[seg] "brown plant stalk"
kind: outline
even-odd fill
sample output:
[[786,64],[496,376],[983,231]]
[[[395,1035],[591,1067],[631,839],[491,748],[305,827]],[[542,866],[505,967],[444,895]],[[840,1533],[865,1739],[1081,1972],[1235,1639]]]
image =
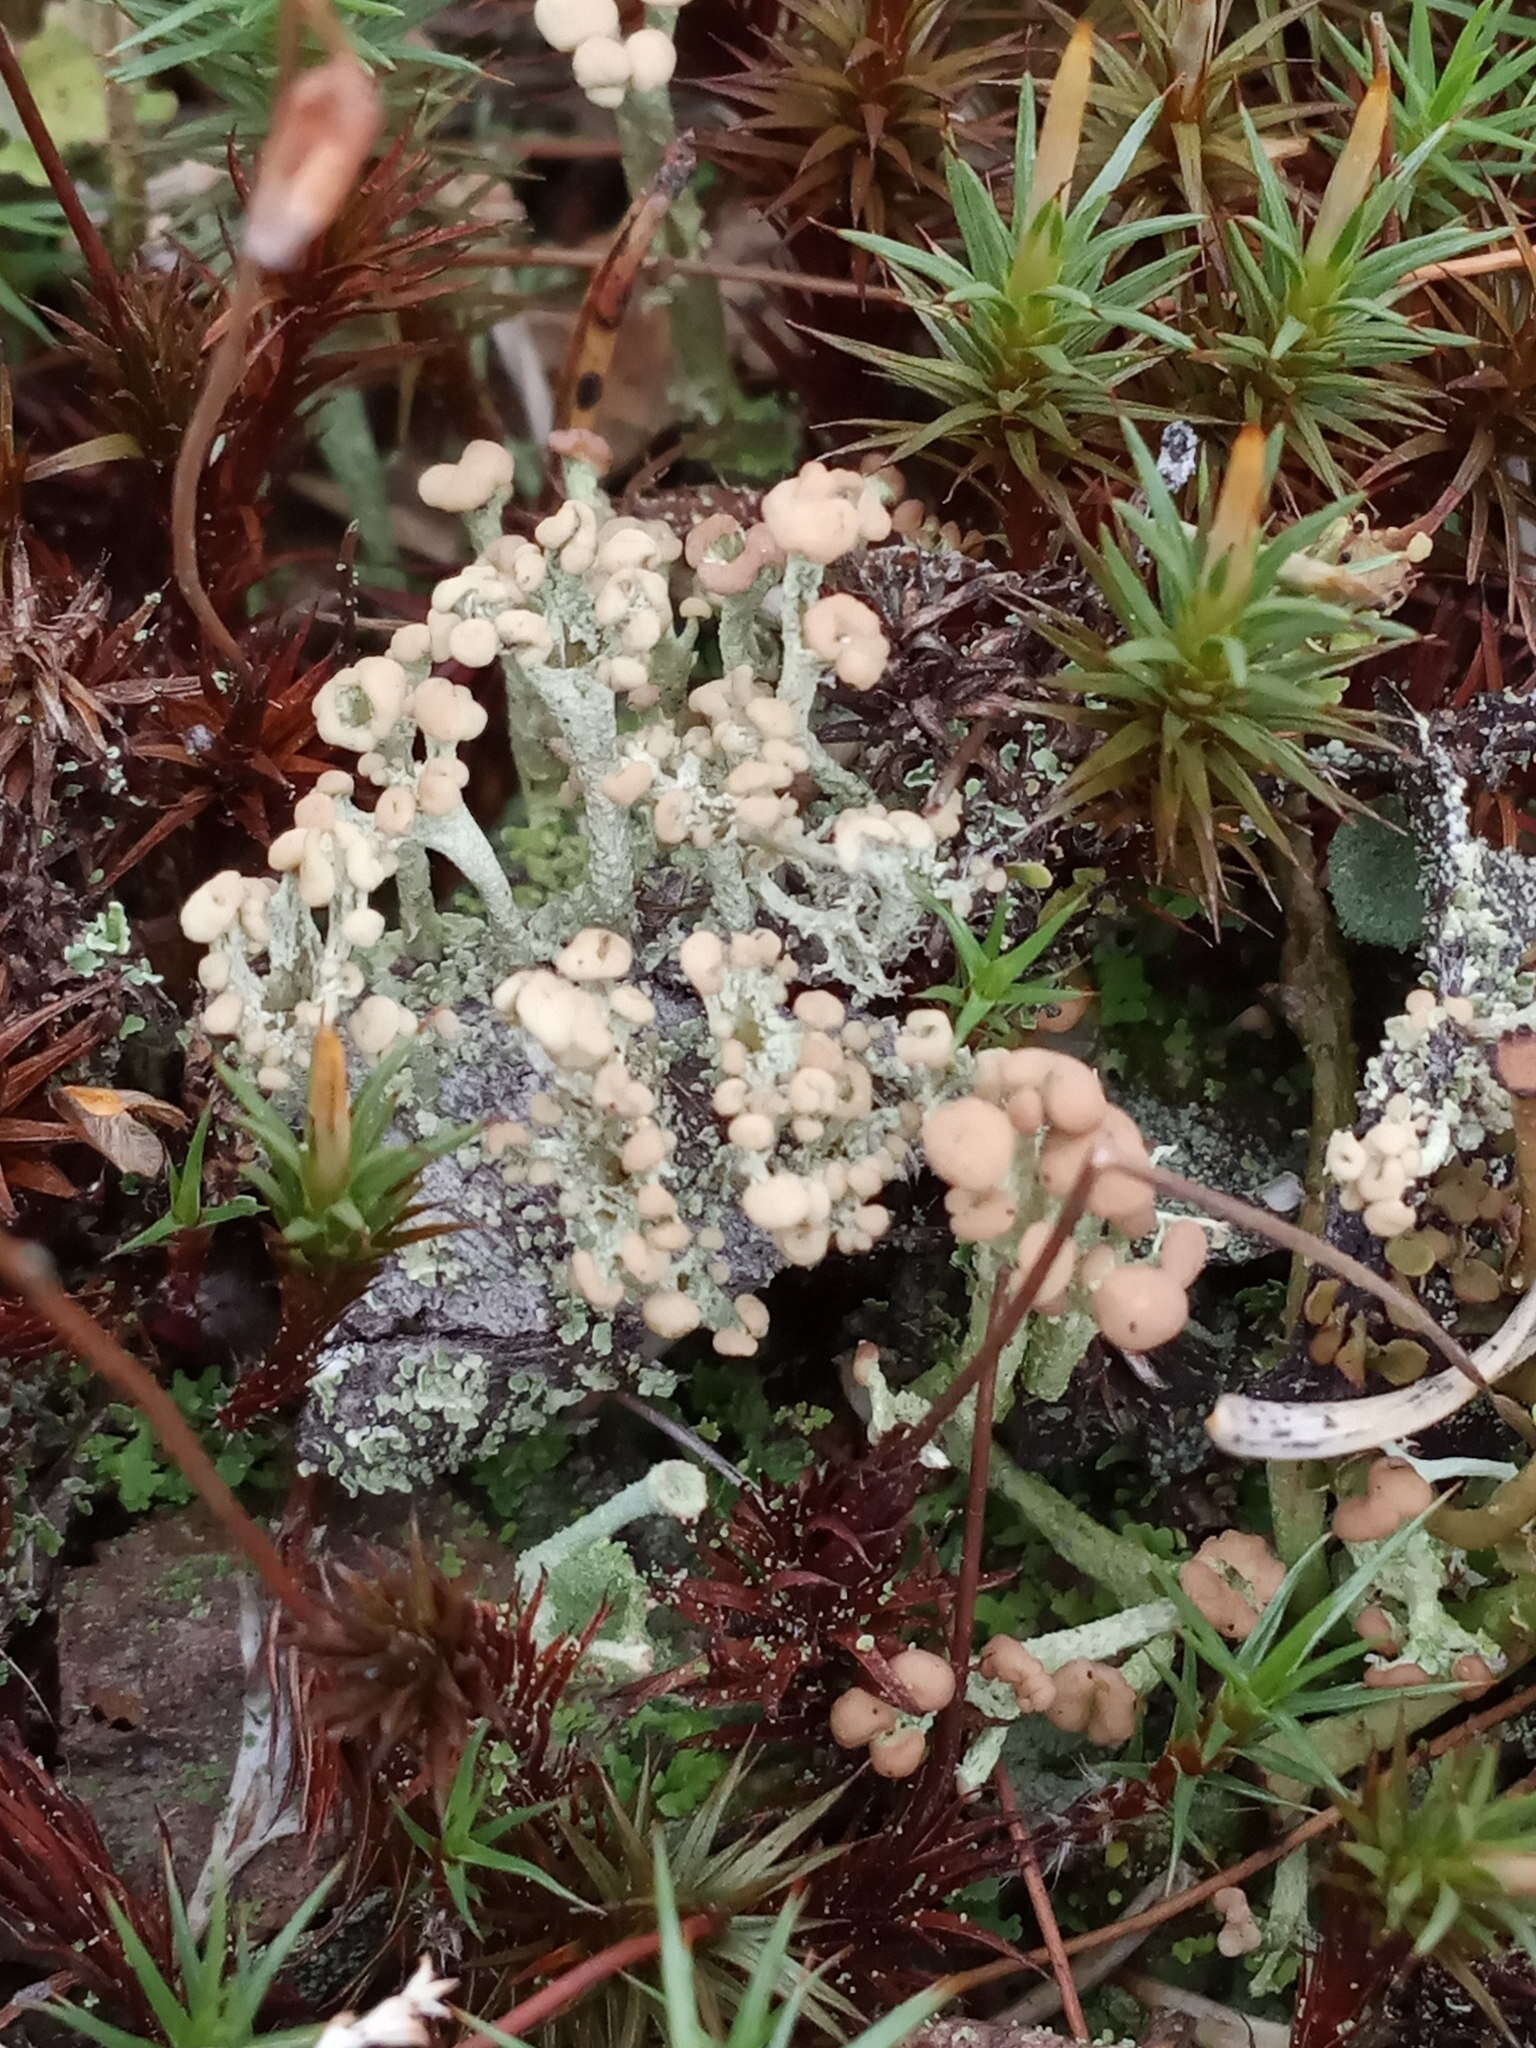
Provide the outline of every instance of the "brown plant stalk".
[[1001,1361],[1031,1308],[1053,1262],[1081,1218],[1098,1166],[1090,1157],[1063,1199],[1052,1227],[1033,1263],[1021,1274],[1000,1273],[989,1305],[986,1328],[974,1356],[932,1406],[914,1433],[913,1451],[929,1441],[955,1414],[974,1388],[977,1413],[972,1431],[962,1551],[949,1647],[950,1660],[956,1675],[955,1694],[938,1719],[931,1761],[924,1772],[923,1797],[931,1811],[945,1798],[959,1757],[967,1678],[970,1671],[991,1460],[996,1380]]
[[[988,1331],[979,1350],[975,1386],[975,1419],[972,1433],[960,1568],[950,1636],[949,1659],[956,1675],[955,1694],[939,1718],[928,1782],[932,1798],[941,1798],[952,1780],[959,1753],[966,1682],[970,1668],[989,1481],[997,1377],[1004,1344],[990,1341],[992,1330],[1008,1314],[1007,1274],[1000,1276],[989,1308]],[[1026,1285],[1020,1289],[1026,1310],[1034,1289]]]
[[[901,293],[893,288],[858,284],[848,279],[827,278],[771,265],[734,263],[701,258],[651,255],[639,265],[643,276],[706,277],[720,282],[748,284],[818,296],[897,305],[906,304]],[[502,269],[538,268],[596,270],[607,260],[608,251],[535,244],[490,251],[474,260],[474,268],[489,264]]]
[[210,600],[201,578],[197,540],[198,494],[206,459],[225,407],[240,378],[246,339],[259,297],[259,274],[248,258],[242,257],[237,266],[233,296],[220,338],[178,451],[172,486],[171,519],[174,570],[178,587],[211,646],[231,665],[241,682],[249,686],[253,677],[252,667]]
[[272,1541],[244,1509],[164,1387],[65,1291],[46,1252],[0,1229],[0,1281],[46,1320],[71,1353],[146,1416],[160,1443],[251,1564],[272,1597],[299,1620],[316,1620],[320,1612]]
[[1521,267],[1524,259],[1519,248],[1496,248],[1464,257],[1424,265],[1407,273],[1403,283],[1410,285],[1486,275]]
[[1087,2041],[1088,2032],[1077,1986],[1027,1822],[1022,1813],[1004,1767],[1000,1762],[993,1771],[994,1790],[1020,1854],[1022,1873],[1026,1889],[1041,1932],[1061,2001],[1063,2016],[1075,2041]]
[[[622,1939],[579,1962],[514,2007],[493,2023],[499,2033],[516,2038],[556,2016],[587,1992],[616,1975],[652,1958],[662,1946],[659,1928]],[[688,1946],[717,1932],[730,1916],[721,1911],[698,1913],[682,1921],[679,1932]],[[476,2032],[459,2044],[459,2048],[499,2048],[488,2035]]]
[[14,106],[23,129],[46,174],[50,186],[85,261],[94,286],[120,329],[122,306],[118,276],[105,242],[89,215],[46,124],[6,28],[0,22],[0,79]]
[[1116,1158],[1099,1162],[1140,1180],[1157,1192],[1200,1209],[1215,1218],[1307,1258],[1376,1297],[1388,1308],[1397,1324],[1428,1340],[1478,1391],[1487,1391],[1489,1385],[1469,1352],[1437,1322],[1416,1298],[1397,1289],[1359,1260],[1337,1249],[1317,1234],[1290,1223],[1250,1203],[1152,1165]]

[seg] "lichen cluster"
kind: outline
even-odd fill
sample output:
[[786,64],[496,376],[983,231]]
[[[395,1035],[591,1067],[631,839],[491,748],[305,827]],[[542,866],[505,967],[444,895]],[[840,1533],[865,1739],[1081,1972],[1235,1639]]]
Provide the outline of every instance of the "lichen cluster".
[[[829,1254],[865,1252],[886,1232],[891,1215],[877,1198],[907,1167],[924,1100],[940,1083],[925,1040],[914,1052],[913,1034],[849,1017],[840,998],[821,988],[786,994],[798,971],[774,931],[761,929],[722,938],[701,929],[683,942],[677,963],[703,1010],[658,1031],[656,1001],[630,974],[631,948],[613,932],[583,932],[548,969],[523,970],[497,988],[495,1005],[549,1056],[551,1085],[534,1096],[527,1120],[494,1124],[485,1135],[513,1186],[553,1189],[571,1241],[568,1282],[574,1299],[605,1316],[637,1302],[646,1328],[669,1341],[706,1324],[721,1355],[751,1357],[767,1327],[767,1311],[756,1294],[732,1291],[732,1237],[749,1230],[772,1241],[766,1263],[813,1266]],[[563,1178],[573,1154],[589,1165],[579,1186]],[[700,1126],[695,1106],[703,1100],[711,1115]]]
[[[1061,1209],[1090,1159],[1122,1159],[1129,1168],[1147,1164],[1147,1148],[1132,1118],[1108,1102],[1095,1073],[1080,1061],[1044,1046],[984,1051],[976,1059],[973,1092],[958,1093],[929,1112],[923,1127],[924,1157],[947,1187],[946,1207],[956,1239],[976,1246],[977,1300],[981,1304],[1002,1275],[1015,1285],[1045,1255]],[[1031,1393],[1057,1399],[1096,1331],[1124,1350],[1136,1353],[1168,1341],[1184,1326],[1189,1310],[1187,1290],[1205,1262],[1207,1239],[1202,1225],[1185,1217],[1161,1226],[1146,1183],[1127,1170],[1099,1172],[1085,1192],[1084,1214],[1054,1253],[1035,1293],[1035,1310],[1003,1358],[1004,1387],[1020,1369]],[[1134,1259],[1131,1245],[1160,1232],[1153,1257]]]
[[650,8],[647,24],[625,35],[621,28],[620,11],[614,0],[538,0],[533,12],[536,29],[552,48],[570,55],[574,80],[594,106],[607,109],[619,108],[629,92],[660,93],[665,89],[675,69],[676,56],[671,29],[683,0],[670,0]]
[[1426,720],[1414,735],[1424,763],[1409,776],[1410,820],[1419,839],[1435,849],[1425,866],[1431,893],[1424,959],[1424,985],[1409,993],[1402,1013],[1388,1020],[1380,1050],[1367,1067],[1357,1128],[1333,1134],[1327,1164],[1342,1208],[1359,1213],[1368,1231],[1389,1243],[1414,1230],[1435,1176],[1455,1161],[1468,1162],[1508,1136],[1513,1124],[1510,1095],[1491,1057],[1498,1040],[1536,1020],[1536,981],[1527,962],[1530,933],[1536,929],[1536,870],[1520,855],[1494,849],[1472,831],[1467,815],[1464,778]]
[[[885,804],[817,738],[826,693],[873,684],[889,650],[872,609],[822,585],[827,568],[891,536],[886,481],[813,463],[766,494],[757,527],[711,517],[689,533],[611,512],[584,464],[568,465],[568,498],[526,538],[502,531],[512,465],[495,444],[476,443],[421,478],[425,501],[466,515],[476,558],[436,586],[427,618],[330,679],[316,704],[321,737],[358,757],[355,774],[332,769],[298,804],[261,877],[217,874],[183,906],[183,931],[202,946],[203,1024],[280,1102],[296,1091],[316,1026],[337,1023],[363,1062],[415,1039],[400,1124],[420,1136],[450,1114],[480,1126],[477,1139],[428,1171],[424,1193],[469,1232],[416,1249],[344,1320],[318,1364],[305,1440],[308,1455],[352,1484],[383,1490],[446,1468],[632,1361],[703,1326],[723,1355],[751,1356],[768,1322],[757,1288],[778,1268],[869,1249],[891,1222],[881,1194],[908,1170],[924,1113],[968,1086],[972,1065],[940,1012],[881,1016],[938,897],[963,911],[995,863],[990,849],[965,842],[957,798],[920,812]],[[527,817],[560,822],[585,855],[573,886],[530,907],[464,803],[468,746],[488,722],[474,679],[500,673]],[[479,897],[475,916],[437,908],[430,856],[448,860]]]
[[1437,1502],[1434,1490],[1421,1473],[1405,1460],[1378,1457],[1366,1468],[1363,1490],[1341,1500],[1332,1517],[1333,1533],[1348,1546],[1355,1562],[1373,1563],[1371,1598],[1355,1615],[1355,1628],[1373,1652],[1363,1676],[1366,1686],[1389,1690],[1450,1678],[1474,1696],[1489,1686],[1506,1661],[1491,1636],[1464,1627],[1445,1603],[1467,1584],[1467,1564],[1460,1552],[1421,1527],[1389,1550],[1388,1541]]

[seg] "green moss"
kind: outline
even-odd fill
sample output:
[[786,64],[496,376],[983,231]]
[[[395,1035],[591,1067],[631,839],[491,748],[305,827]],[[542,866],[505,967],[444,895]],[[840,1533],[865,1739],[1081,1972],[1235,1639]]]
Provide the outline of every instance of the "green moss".
[[1334,835],[1328,855],[1328,885],[1341,929],[1350,939],[1407,952],[1416,949],[1422,937],[1427,912],[1420,855],[1411,834],[1402,829],[1404,814],[1401,804],[1389,798],[1379,805],[1376,813],[1347,818]]
[[552,1489],[546,1482],[564,1464],[573,1443],[568,1431],[551,1426],[502,1445],[493,1455],[481,1459],[472,1467],[472,1479],[485,1493],[492,1513],[500,1520],[500,1541],[511,1543],[521,1524],[531,1514],[540,1519],[539,1511]]

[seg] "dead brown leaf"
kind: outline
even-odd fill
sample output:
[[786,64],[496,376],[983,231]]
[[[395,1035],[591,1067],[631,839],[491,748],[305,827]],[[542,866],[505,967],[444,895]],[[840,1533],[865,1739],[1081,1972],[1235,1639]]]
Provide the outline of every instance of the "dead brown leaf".
[[177,1129],[186,1129],[187,1119],[181,1110],[143,1091],[91,1086],[62,1085],[50,1092],[50,1104],[78,1137],[122,1172],[155,1180],[163,1173],[166,1155],[162,1142],[148,1126],[151,1121]]

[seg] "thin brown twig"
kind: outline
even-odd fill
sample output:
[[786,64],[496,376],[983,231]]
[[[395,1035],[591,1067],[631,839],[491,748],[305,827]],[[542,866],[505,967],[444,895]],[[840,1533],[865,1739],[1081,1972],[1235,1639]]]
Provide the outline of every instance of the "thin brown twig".
[[243,683],[252,679],[251,665],[213,605],[202,582],[198,554],[198,498],[205,462],[225,407],[241,375],[245,342],[260,293],[259,275],[250,259],[242,256],[236,270],[235,287],[226,322],[179,449],[173,478],[171,515],[174,567],[179,590],[211,645],[228,660]]
[[[508,148],[523,161],[612,161],[621,158],[623,148],[616,137],[586,136],[566,136],[544,133],[527,133],[505,137]],[[486,66],[482,68],[484,77],[504,83],[514,82]]]
[[[913,1434],[914,1449],[930,1442],[952,1418],[990,1364],[1000,1360],[1027,1315],[1053,1261],[1083,1215],[1089,1192],[1102,1164],[1089,1157],[1061,1202],[1054,1224],[1033,1263],[1010,1290],[999,1314],[995,1297],[983,1338],[974,1356],[945,1391],[935,1399]],[[1006,1272],[999,1280],[998,1294],[1002,1294],[1007,1278]]]
[[922,1798],[926,1807],[938,1801],[952,1782],[959,1754],[967,1675],[970,1668],[990,1467],[996,1378],[1002,1358],[1030,1310],[1055,1258],[1081,1218],[1098,1167],[1087,1160],[1063,1199],[1051,1229],[1033,1263],[1021,1274],[1007,1267],[998,1276],[989,1305],[983,1336],[971,1360],[933,1403],[911,1437],[908,1448],[914,1453],[948,1423],[974,1390],[977,1414],[972,1433],[962,1556],[949,1656],[957,1678],[954,1696],[939,1716],[931,1759],[924,1773]]
[[1505,1700],[1467,1718],[1426,1745],[1423,1754],[1430,1758],[1437,1758],[1452,1749],[1536,1705],[1536,1684],[1526,1686]]
[[[659,1928],[624,1938],[576,1964],[493,2022],[499,2032],[518,2037],[556,2016],[591,1989],[656,1954],[662,1942]],[[717,1931],[729,1916],[720,1911],[698,1913],[681,1922],[680,1935],[688,1945]],[[459,2048],[497,2048],[487,2035],[477,2032],[463,2039]]]
[[115,323],[120,325],[122,313],[120,283],[106,243],[86,209],[42,115],[9,34],[0,23],[0,79],[13,104],[27,138],[37,156],[82,255],[93,282]]
[[[641,265],[642,274],[669,275],[712,278],[718,282],[758,285],[768,288],[799,291],[812,295],[896,305],[907,303],[900,292],[890,287],[861,286],[850,280],[826,278],[767,265],[735,264],[699,258],[652,256]],[[544,245],[522,245],[502,250],[491,249],[456,261],[464,267],[512,269],[534,268],[596,270],[606,259],[609,251]]]
[[1003,1765],[999,1763],[993,1771],[993,1786],[1021,1858],[1022,1873],[1029,1898],[1041,1931],[1062,2005],[1062,2012],[1074,2040],[1087,2041],[1088,2033],[1077,1986],[1027,1822],[1022,1813]]
[[1280,1247],[1303,1255],[1383,1302],[1397,1325],[1427,1339],[1481,1392],[1489,1386],[1472,1357],[1412,1295],[1398,1290],[1362,1262],[1338,1250],[1321,1237],[1245,1201],[1151,1165],[1114,1157],[1101,1163],[1138,1179],[1166,1196],[1205,1210],[1209,1215],[1253,1235],[1266,1237]]
[[1008,1310],[1007,1273],[1000,1275],[989,1308],[987,1332],[978,1354],[979,1364],[975,1386],[975,1417],[972,1433],[960,1568],[949,1643],[949,1660],[956,1676],[955,1693],[939,1718],[929,1781],[936,1793],[950,1785],[959,1753],[967,1677],[970,1669],[988,1493],[997,1377],[1004,1345],[988,1341]]
[[161,1444],[251,1564],[273,1597],[301,1621],[316,1618],[319,1609],[268,1536],[243,1508],[166,1390],[62,1287],[47,1252],[0,1230],[0,1281],[44,1317],[72,1354],[145,1415]]
[[647,1401],[621,1388],[602,1389],[601,1399],[625,1408],[671,1439],[695,1458],[713,1469],[730,1484],[741,1491],[748,1487],[746,1476],[718,1451],[675,1417],[670,1417]]
[[1403,282],[1407,286],[1462,277],[1474,277],[1520,267],[1524,260],[1519,248],[1498,248],[1481,252],[1461,258],[1426,264],[1406,273]]

